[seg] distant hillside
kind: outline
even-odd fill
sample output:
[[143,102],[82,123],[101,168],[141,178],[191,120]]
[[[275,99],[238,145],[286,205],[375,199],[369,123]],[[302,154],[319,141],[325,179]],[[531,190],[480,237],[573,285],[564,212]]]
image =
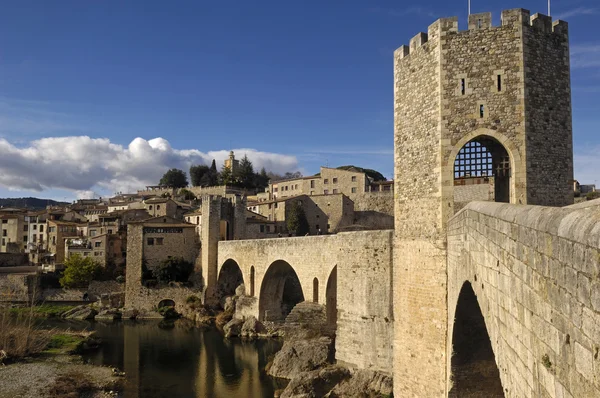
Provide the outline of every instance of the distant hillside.
[[62,206],[70,203],[64,202],[60,202],[49,199],[42,199],[29,197],[27,198],[0,198],[0,207],[13,207],[22,208],[41,209],[45,209],[47,205],[58,206]]

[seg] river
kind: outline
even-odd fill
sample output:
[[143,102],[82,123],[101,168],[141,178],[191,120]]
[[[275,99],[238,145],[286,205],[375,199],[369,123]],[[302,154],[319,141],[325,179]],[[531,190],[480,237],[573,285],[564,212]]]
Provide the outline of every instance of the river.
[[284,387],[281,383],[265,374],[264,369],[270,357],[281,348],[281,342],[276,340],[262,340],[251,342],[225,339],[220,332],[213,328],[204,330],[194,327],[192,323],[185,321],[178,321],[169,327],[160,326],[158,322],[142,322],[125,321],[112,323],[67,324],[63,323],[54,325],[62,328],[68,325],[77,330],[83,326],[87,329],[96,331],[103,343],[98,351],[84,355],[84,359],[94,364],[118,367],[126,373],[126,384],[123,398],[202,398],[206,397],[223,398],[246,398],[273,397],[275,389]]

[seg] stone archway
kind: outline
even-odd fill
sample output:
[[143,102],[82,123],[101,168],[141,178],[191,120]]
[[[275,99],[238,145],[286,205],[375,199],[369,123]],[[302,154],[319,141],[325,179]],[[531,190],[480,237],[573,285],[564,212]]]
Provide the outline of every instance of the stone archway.
[[162,299],[158,304],[157,308],[168,307],[174,308],[175,306],[175,301],[171,299]]
[[452,338],[451,377],[451,389],[448,397],[477,397],[481,396],[494,397],[504,397],[500,376],[486,325],[476,296],[470,282],[465,282],[460,292],[456,309]]
[[259,319],[265,321],[283,321],[297,303],[304,301],[304,296],[302,286],[296,273],[292,267],[286,262],[282,260],[277,260],[270,265],[266,272],[261,284],[259,299]]
[[512,169],[510,156],[506,148],[495,138],[485,135],[480,135],[472,139],[463,145],[455,156],[453,168],[454,184],[454,202],[458,203],[476,200],[503,202],[509,203],[511,199],[511,177]]
[[227,259],[223,265],[219,273],[217,284],[217,297],[219,301],[223,298],[229,296],[234,296],[236,288],[244,283],[243,274],[237,262],[232,259]]
[[331,272],[327,282],[326,291],[326,309],[327,321],[328,325],[335,329],[337,324],[337,266],[335,266]]

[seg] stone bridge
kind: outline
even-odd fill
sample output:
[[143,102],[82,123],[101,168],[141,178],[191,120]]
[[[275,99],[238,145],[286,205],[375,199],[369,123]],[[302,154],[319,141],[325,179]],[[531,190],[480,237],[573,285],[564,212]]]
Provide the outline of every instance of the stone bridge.
[[[600,396],[600,200],[592,203],[561,208],[504,204],[489,202],[472,202],[449,220],[447,240],[447,302],[431,304],[443,306],[445,316],[436,323],[445,335],[439,343],[440,351],[431,354],[430,363],[441,367],[443,395],[460,396],[470,393],[515,397],[533,396],[550,397]],[[312,301],[326,305],[329,319],[337,326],[336,361],[362,368],[378,370],[398,377],[395,366],[406,359],[406,350],[393,341],[394,328],[407,328],[415,326],[396,322],[403,316],[400,305],[393,306],[394,287],[393,254],[393,231],[369,231],[323,236],[218,242],[218,289],[221,296],[231,295],[239,284],[244,283],[246,293],[251,299],[242,316],[252,315],[262,320],[282,320],[295,304],[302,301]],[[395,380],[400,391],[415,390],[415,378]],[[407,344],[418,345],[422,336],[416,335]]]
[[[448,390],[454,381],[457,397],[475,387],[469,382],[482,383],[476,377],[475,364],[496,374],[506,397],[585,397],[600,396],[600,200],[591,203],[561,208],[473,202],[451,219],[448,226],[448,305],[447,346]],[[486,368],[485,358],[491,360]]]
[[233,294],[237,286],[244,282],[246,294],[252,298],[242,315],[252,315],[261,320],[282,321],[296,303],[310,301],[326,305],[328,321],[337,325],[336,356],[338,361],[361,367],[389,372],[392,366],[392,337],[393,333],[392,316],[392,246],[393,230],[378,231],[351,232],[320,236],[235,241],[221,241],[218,245],[218,296],[223,297]]

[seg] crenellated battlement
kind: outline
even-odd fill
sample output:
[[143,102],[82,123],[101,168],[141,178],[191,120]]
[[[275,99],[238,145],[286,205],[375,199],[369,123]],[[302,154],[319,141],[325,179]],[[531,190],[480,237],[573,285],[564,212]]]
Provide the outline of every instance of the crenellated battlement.
[[433,40],[438,40],[445,35],[450,34],[473,34],[478,31],[482,30],[497,29],[506,29],[507,27],[528,28],[546,34],[553,34],[568,37],[568,23],[561,20],[557,20],[553,22],[551,17],[540,13],[532,15],[529,10],[518,8],[516,9],[504,10],[501,15],[501,25],[494,26],[492,20],[493,16],[491,12],[472,14],[468,16],[468,29],[459,31],[458,26],[458,17],[440,18],[428,27],[428,33],[420,32],[411,39],[408,46],[404,45],[400,47],[395,51],[395,55],[398,59],[402,59],[414,53],[421,48],[427,43]]

